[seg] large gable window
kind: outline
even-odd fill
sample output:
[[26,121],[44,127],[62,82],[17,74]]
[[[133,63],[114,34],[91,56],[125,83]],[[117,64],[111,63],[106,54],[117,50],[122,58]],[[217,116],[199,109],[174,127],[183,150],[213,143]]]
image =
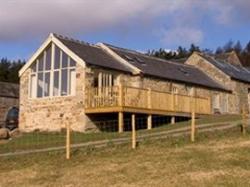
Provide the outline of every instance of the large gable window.
[[72,59],[65,53],[53,44],[49,46],[34,62],[31,67],[30,86],[30,98],[38,98],[56,96],[62,96],[75,95],[75,88],[76,74],[75,72],[76,62]]

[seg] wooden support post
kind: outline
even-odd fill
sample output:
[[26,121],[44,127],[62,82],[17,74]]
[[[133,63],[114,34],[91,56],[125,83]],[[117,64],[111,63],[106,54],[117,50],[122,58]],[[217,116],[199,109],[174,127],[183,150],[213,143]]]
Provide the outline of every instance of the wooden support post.
[[124,130],[124,116],[123,112],[119,112],[118,115],[118,120],[119,124],[118,125],[118,129],[119,133],[122,133]]
[[172,116],[171,119],[171,124],[175,124],[175,116]]
[[136,147],[136,129],[135,118],[135,114],[132,114],[132,149],[135,149]]
[[66,132],[66,159],[70,159],[70,124],[68,120],[67,119]]
[[152,115],[150,113],[147,118],[147,128],[148,130],[152,129]]

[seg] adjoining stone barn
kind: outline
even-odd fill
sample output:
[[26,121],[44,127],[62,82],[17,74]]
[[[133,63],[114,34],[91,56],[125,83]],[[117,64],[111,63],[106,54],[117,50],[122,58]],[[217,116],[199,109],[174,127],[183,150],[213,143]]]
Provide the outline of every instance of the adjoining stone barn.
[[14,107],[19,107],[19,85],[17,84],[5,82],[0,82],[0,126],[1,126],[5,123],[6,117],[9,111]]
[[117,128],[121,133],[124,129],[124,121],[127,116],[133,114],[147,116],[147,128],[152,129],[152,118],[157,115],[168,116],[173,123],[176,117],[190,117],[192,110],[198,115],[207,115],[215,113],[240,113],[233,105],[226,105],[227,100],[222,99],[218,99],[217,94],[222,98],[230,98],[233,93],[230,87],[221,82],[194,65],[184,64],[159,59],[131,50],[113,46],[108,44],[100,43],[94,45],[55,34],[51,34],[26,64],[19,72],[20,80],[20,113],[19,126],[22,131],[31,131],[35,130],[50,131],[59,131],[65,127],[66,123],[70,123],[73,130],[83,132],[98,128],[95,122],[99,120],[117,120]]
[[249,113],[250,101],[250,69],[242,65],[240,60],[235,52],[233,52],[217,55],[210,55],[196,52],[192,55],[189,58],[185,63],[194,66],[202,71],[219,83],[224,86],[232,92],[225,97],[221,96],[220,94],[214,95],[214,99],[213,99],[215,107],[220,113],[239,113],[243,110],[243,106]]

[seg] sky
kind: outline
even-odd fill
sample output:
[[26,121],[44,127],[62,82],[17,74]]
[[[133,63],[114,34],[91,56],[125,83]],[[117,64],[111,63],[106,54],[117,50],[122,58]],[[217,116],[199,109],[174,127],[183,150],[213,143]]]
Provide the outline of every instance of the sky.
[[0,0],[0,57],[6,57],[10,59],[29,59],[51,32],[92,43],[103,42],[126,48],[142,51],[161,48],[174,50],[180,45],[188,48],[192,42],[202,48],[216,49],[219,46],[223,46],[227,41],[231,40],[235,41],[239,40],[243,46],[250,40],[250,0]]

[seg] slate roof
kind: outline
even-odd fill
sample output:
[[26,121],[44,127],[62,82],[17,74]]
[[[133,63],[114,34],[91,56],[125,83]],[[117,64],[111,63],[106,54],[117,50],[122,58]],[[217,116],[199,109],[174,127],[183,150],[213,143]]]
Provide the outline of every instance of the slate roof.
[[0,82],[0,97],[6,97],[19,98],[19,85],[17,84],[5,82]]
[[215,56],[211,56],[204,54],[200,54],[200,53],[198,54],[216,67],[229,76],[233,79],[244,82],[250,83],[250,70],[247,68],[243,66],[238,65],[234,65],[220,58],[216,58]]
[[[140,69],[143,74],[160,78],[182,82],[186,83],[199,85],[205,87],[221,90],[228,90],[224,87],[210,78],[204,73],[196,68],[189,65],[182,64],[159,59],[151,57],[135,51],[126,49],[119,48],[108,44],[104,44],[116,53],[122,58],[127,61],[132,65]],[[133,73],[133,71],[130,67],[123,64],[117,60],[105,51],[100,47],[76,40],[58,35],[54,34],[54,36],[58,39],[67,47],[88,64],[121,71],[131,73]]]
[[181,63],[164,60],[153,57],[134,51],[113,46],[109,44],[104,44],[107,46],[111,49],[121,57],[126,60],[132,65],[133,65],[138,68],[146,75],[172,80],[188,83],[194,84],[215,89],[226,90],[228,90],[226,88],[213,80],[200,70],[190,65],[183,64]]
[[105,52],[104,50],[97,46],[91,45],[87,43],[72,39],[68,38],[58,35],[54,34],[54,36],[58,39],[67,47],[72,51],[79,57],[84,60],[87,64],[92,65],[100,66],[106,68],[118,70],[126,72],[132,73],[131,69],[125,65],[121,63]]

